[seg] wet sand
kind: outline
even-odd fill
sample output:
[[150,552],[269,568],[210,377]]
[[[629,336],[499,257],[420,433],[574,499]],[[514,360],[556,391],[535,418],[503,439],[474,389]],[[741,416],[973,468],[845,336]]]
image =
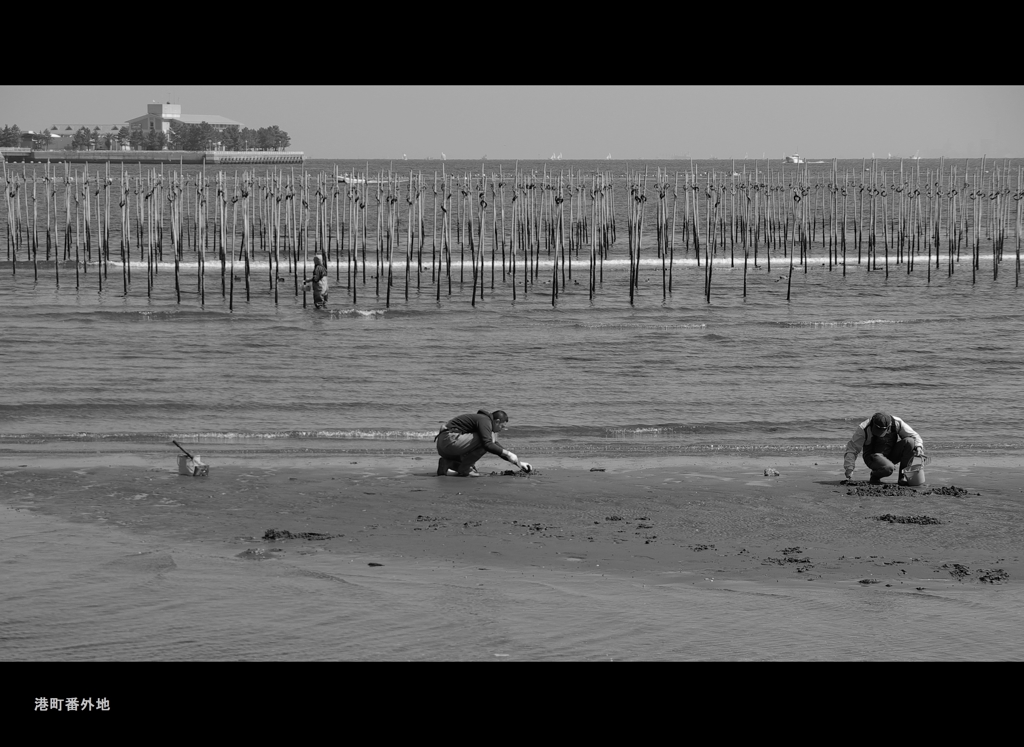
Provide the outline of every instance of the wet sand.
[[[925,486],[903,490],[843,484],[839,466],[818,460],[719,457],[612,458],[599,456],[547,459],[532,476],[504,474],[507,463],[484,458],[480,478],[437,477],[434,458],[396,454],[389,456],[203,455],[212,468],[205,479],[177,475],[174,455],[141,451],[49,455],[45,450],[0,455],[0,558],[5,575],[0,618],[0,655],[18,682],[23,710],[32,696],[108,695],[122,712],[144,713],[179,693],[178,677],[188,676],[191,713],[260,712],[244,671],[146,669],[146,688],[136,687],[139,669],[123,662],[515,661],[679,661],[1024,660],[1019,611],[1024,599],[1021,465],[996,459],[933,459]],[[307,688],[272,692],[278,713],[301,714],[308,706]],[[318,671],[260,670],[257,691],[272,681],[319,678]],[[394,684],[388,670],[360,675],[362,694],[384,693]]]
[[501,460],[483,459],[480,478],[436,477],[434,459],[422,457],[205,457],[213,465],[208,478],[178,476],[172,458],[109,455],[53,458],[25,454],[0,458],[4,506],[57,517],[191,541],[227,543],[256,558],[310,551],[354,555],[385,565],[400,560],[427,560],[518,569],[533,567],[617,574],[654,583],[719,584],[736,581],[832,584],[878,583],[895,591],[925,590],[952,584],[1015,584],[1022,579],[1024,488],[1019,483],[1020,466],[962,458],[928,466],[928,484],[914,488],[868,488],[864,469],[847,485],[836,466],[811,459],[780,460],[726,457],[608,458],[563,458],[537,467],[536,475],[510,474]]

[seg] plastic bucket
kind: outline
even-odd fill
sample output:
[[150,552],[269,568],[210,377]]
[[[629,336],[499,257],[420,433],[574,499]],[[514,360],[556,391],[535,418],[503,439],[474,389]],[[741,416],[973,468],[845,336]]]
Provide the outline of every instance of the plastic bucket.
[[184,454],[177,455],[178,474],[188,476],[207,476],[209,473],[209,465],[200,462],[200,455],[196,454],[193,459]]
[[178,474],[181,475],[192,476],[194,471],[193,459],[184,454],[177,455]]
[[908,486],[917,486],[925,484],[925,473],[923,469],[923,459],[915,456],[904,472],[904,476]]

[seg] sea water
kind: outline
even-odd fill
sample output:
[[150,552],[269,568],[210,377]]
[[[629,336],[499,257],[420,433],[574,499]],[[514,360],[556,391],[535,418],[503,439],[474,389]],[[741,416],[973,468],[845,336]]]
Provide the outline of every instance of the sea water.
[[838,460],[856,424],[880,409],[901,416],[921,434],[929,452],[1019,452],[1024,446],[1020,392],[1024,314],[1012,277],[971,279],[969,269],[927,283],[919,271],[889,275],[852,267],[845,278],[818,263],[794,275],[789,302],[785,277],[749,272],[747,297],[742,296],[742,268],[716,267],[711,304],[702,297],[703,269],[677,266],[672,295],[663,300],[660,282],[641,280],[641,292],[629,304],[625,265],[607,265],[599,297],[570,285],[553,305],[543,290],[513,300],[500,286],[473,305],[466,287],[437,302],[429,288],[388,307],[368,293],[353,305],[341,283],[332,290],[327,311],[303,306],[301,296],[254,294],[249,302],[208,294],[205,306],[175,300],[173,285],[163,277],[152,295],[56,287],[21,275],[0,280],[3,331],[0,346],[0,444],[48,443],[66,449],[95,442],[212,444],[247,448],[430,452],[439,424],[465,411],[505,409],[511,417],[506,439],[541,463],[545,453],[601,450],[670,453],[823,452]]

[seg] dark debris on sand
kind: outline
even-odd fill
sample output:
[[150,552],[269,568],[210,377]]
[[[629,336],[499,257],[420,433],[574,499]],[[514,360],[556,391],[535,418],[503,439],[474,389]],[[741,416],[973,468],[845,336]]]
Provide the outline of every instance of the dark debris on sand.
[[271,559],[275,556],[267,554],[262,548],[249,548],[234,556],[242,559],[262,561],[263,560]]
[[948,487],[940,487],[932,488],[923,492],[923,495],[929,495],[933,494],[960,497],[970,495],[982,495],[978,492],[972,493],[965,489],[954,486],[950,486]]
[[893,483],[871,483],[867,481],[844,480],[839,483],[850,488],[846,494],[869,497],[893,497],[919,495],[939,495],[959,497],[971,495],[982,495],[977,492],[972,493],[965,489],[954,486],[942,487],[930,487],[919,492],[917,488],[910,486],[903,486]]
[[313,532],[298,532],[294,533],[287,530],[269,529],[265,531],[263,539],[269,541],[288,539],[325,540],[343,536],[342,534],[332,534]]
[[941,524],[942,522],[936,518],[923,515],[902,515],[885,514],[875,517],[878,521],[885,521],[891,523],[914,524],[924,525],[935,524]]
[[867,497],[889,497],[910,496],[917,495],[917,491],[914,488],[890,483],[874,484],[870,484],[865,481],[856,482],[854,481],[846,481],[847,486],[850,488],[846,494]]
[[765,557],[761,564],[773,564],[783,566],[787,564],[810,564],[811,562],[809,557],[786,556],[782,558]]
[[[1009,580],[1009,576],[1008,572],[1000,568],[993,569],[980,569],[972,573],[977,576],[977,580],[981,583],[997,584],[1005,582]],[[948,571],[952,577],[962,582],[966,578],[970,578],[972,574],[970,567],[965,564],[951,562],[949,563],[943,563],[940,567]]]
[[1003,569],[998,568],[994,569],[980,569],[978,572],[979,575],[978,580],[983,583],[991,583],[993,584],[1002,583],[1009,580],[1009,574]]

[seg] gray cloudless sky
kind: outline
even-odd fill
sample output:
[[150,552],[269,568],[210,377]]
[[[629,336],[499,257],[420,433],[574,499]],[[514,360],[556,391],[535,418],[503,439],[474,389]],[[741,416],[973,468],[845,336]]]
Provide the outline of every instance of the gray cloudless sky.
[[447,158],[452,159],[537,159],[559,154],[565,159],[615,159],[702,158],[779,158],[796,152],[809,159],[888,157],[892,156],[932,158],[1024,157],[1024,86],[610,86],[604,85],[384,86],[160,85],[146,86],[0,85],[0,125],[17,125],[23,130],[40,130],[56,123],[117,123],[144,114],[148,102],[180,103],[183,113],[221,115],[255,129],[276,124],[290,134],[292,150],[303,151],[308,158],[399,159]]

